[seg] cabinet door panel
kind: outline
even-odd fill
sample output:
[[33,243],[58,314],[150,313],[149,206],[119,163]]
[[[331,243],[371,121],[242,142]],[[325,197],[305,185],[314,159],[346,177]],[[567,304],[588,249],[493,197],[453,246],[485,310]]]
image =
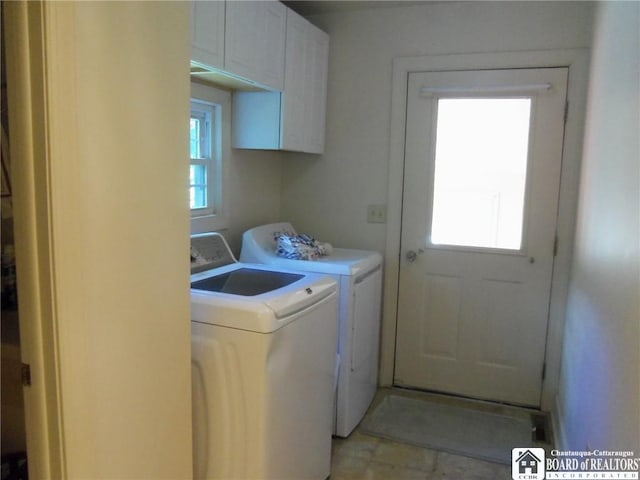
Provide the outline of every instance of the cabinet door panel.
[[286,50],[285,91],[283,98],[283,122],[282,149],[297,151],[304,147],[304,139],[306,127],[306,102],[305,95],[307,75],[306,66],[307,41],[309,33],[308,22],[293,11],[289,11],[287,21]]
[[207,2],[193,1],[191,7],[192,20],[191,18],[192,49],[191,58],[194,61],[213,68],[223,68],[224,62],[225,15],[225,1],[213,1]]
[[264,29],[262,38],[257,46],[260,47],[258,60],[259,76],[256,80],[264,84],[281,91],[284,89],[285,45],[286,22],[287,8],[279,2],[264,1],[260,2],[262,11],[258,20],[263,25]]
[[224,68],[225,70],[243,77],[251,78],[255,71],[255,60],[256,54],[254,48],[258,38],[258,33],[255,28],[258,16],[257,6],[254,2],[246,1],[248,2],[228,2],[226,10],[225,53]]
[[227,1],[226,16],[225,51],[224,69],[229,72],[277,90],[282,90],[284,86],[284,48],[286,13],[286,7],[281,3],[274,1]]
[[312,153],[324,153],[326,109],[329,37],[326,33],[314,28],[310,33],[308,40],[306,71],[306,87],[308,91],[304,94],[308,98],[307,113],[307,128],[308,134],[305,151]]

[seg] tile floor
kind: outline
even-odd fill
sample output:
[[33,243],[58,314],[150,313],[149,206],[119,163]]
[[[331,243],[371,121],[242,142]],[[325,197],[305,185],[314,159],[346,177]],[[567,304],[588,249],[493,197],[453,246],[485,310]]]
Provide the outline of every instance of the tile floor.
[[[397,442],[365,434],[357,428],[347,439],[334,438],[332,449],[332,463],[330,480],[412,480],[416,479],[427,480],[512,480],[511,466],[493,463],[462,456]],[[494,411],[501,414],[526,415],[530,413],[511,407],[505,407],[485,402],[475,402],[475,407],[487,411]],[[446,403],[456,404],[469,401],[429,394],[401,390],[400,394],[414,397],[424,395],[436,398]],[[380,389],[369,411],[371,411],[390,389]]]
[[442,480],[446,479],[457,480],[508,480],[512,479],[510,466],[497,464],[396,442],[363,434],[356,429],[347,439],[334,438],[333,442],[332,463],[330,480]]

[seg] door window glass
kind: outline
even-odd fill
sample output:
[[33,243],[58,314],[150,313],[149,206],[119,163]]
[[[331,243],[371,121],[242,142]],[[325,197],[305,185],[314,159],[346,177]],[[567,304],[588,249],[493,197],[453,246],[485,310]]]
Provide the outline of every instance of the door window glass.
[[438,100],[437,114],[433,202],[431,232],[431,243],[435,245],[447,245],[517,250],[521,249],[523,230],[531,108],[531,98],[443,98]]

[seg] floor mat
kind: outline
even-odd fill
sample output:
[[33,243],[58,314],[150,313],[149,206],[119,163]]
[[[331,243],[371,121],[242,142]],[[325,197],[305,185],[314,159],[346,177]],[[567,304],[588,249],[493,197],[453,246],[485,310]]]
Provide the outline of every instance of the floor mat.
[[531,421],[524,418],[517,418],[454,405],[445,404],[424,399],[408,398],[398,395],[388,394],[365,418],[360,427],[361,432],[397,441],[503,464],[511,464],[511,449],[518,447],[534,447]]

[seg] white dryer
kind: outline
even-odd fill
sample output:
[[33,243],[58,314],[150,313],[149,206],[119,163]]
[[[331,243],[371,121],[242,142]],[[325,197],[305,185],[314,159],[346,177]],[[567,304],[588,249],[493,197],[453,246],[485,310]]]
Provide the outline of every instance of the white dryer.
[[194,479],[325,479],[330,473],[333,391],[335,368],[335,343],[337,339],[337,283],[327,276],[301,272],[291,272],[268,266],[237,263],[222,236],[215,234],[192,236],[191,314],[192,324],[192,377],[194,452]]
[[335,248],[330,255],[312,261],[285,259],[276,254],[275,234],[281,232],[296,232],[290,223],[274,223],[253,228],[243,234],[241,261],[266,264],[276,267],[300,271],[328,274],[337,280],[339,285],[339,336],[337,348],[339,359],[339,371],[337,389],[334,434],[343,437],[348,436],[362,419],[372,401],[377,389],[381,311],[382,261],[380,253],[371,251]]

